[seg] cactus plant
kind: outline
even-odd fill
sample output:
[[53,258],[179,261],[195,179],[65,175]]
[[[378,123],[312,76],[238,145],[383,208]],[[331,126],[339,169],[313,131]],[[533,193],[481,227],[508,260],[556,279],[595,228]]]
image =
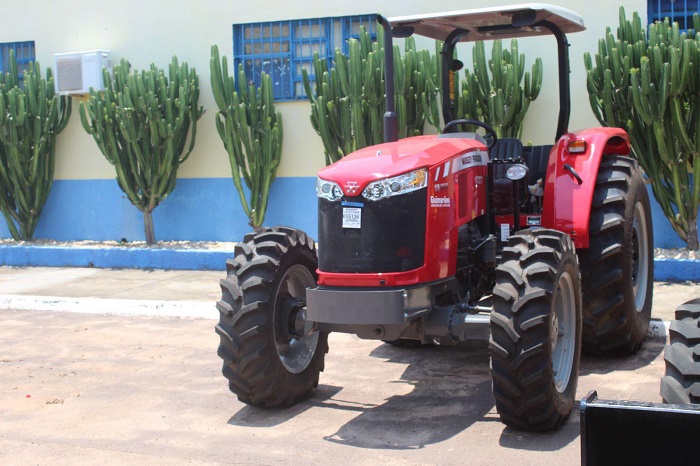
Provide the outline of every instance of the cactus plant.
[[52,186],[55,162],[55,151],[56,137],[66,126],[71,113],[71,99],[64,96],[56,96],[51,69],[47,68],[46,79],[42,78],[39,62],[31,63],[23,76],[23,89],[20,85],[18,70],[13,49],[9,54],[9,73],[0,74],[0,208],[14,240],[30,240],[33,236],[39,218]]
[[[252,83],[246,86],[246,78],[243,65],[238,66],[238,81],[239,91],[236,91],[236,83],[233,76],[229,76],[226,56],[220,58],[218,46],[212,46],[210,63],[212,88],[218,108],[216,126],[229,157],[234,185],[238,192],[244,210],[256,232],[261,231],[267,208],[271,183],[274,181],[281,158],[283,133],[281,113],[275,111],[271,76],[263,72],[261,78],[261,87],[256,89]],[[250,200],[248,203],[241,181],[242,177],[250,192]]]
[[113,78],[104,68],[105,91],[101,92],[91,89],[88,101],[80,104],[80,116],[83,127],[94,139],[104,156],[115,168],[118,185],[132,203],[143,213],[146,242],[152,246],[156,241],[153,223],[152,212],[175,188],[178,166],[188,158],[195,144],[197,122],[204,112],[203,107],[198,107],[199,85],[196,71],[184,62],[179,66],[177,58],[173,57],[167,78],[163,70],[152,64],[148,70],[130,72],[130,63],[124,59],[114,66]]
[[465,78],[457,92],[458,97],[456,115],[478,119],[485,122],[494,128],[499,138],[521,138],[523,120],[531,103],[539,96],[543,77],[543,67],[541,58],[536,58],[531,72],[525,72],[525,55],[519,52],[517,40],[512,39],[510,49],[504,49],[500,39],[493,42],[492,55],[487,64],[484,42],[477,41],[473,48],[473,71],[465,69]]
[[604,39],[600,39],[594,63],[589,52],[584,55],[591,108],[602,125],[622,127],[630,134],[633,153],[649,178],[654,195],[675,231],[691,250],[698,250],[697,214],[700,201],[700,89],[700,80],[697,72],[700,61],[700,35],[696,34],[700,26],[698,14],[693,15],[694,29],[682,34],[677,23],[671,24],[668,20],[649,25],[647,33],[637,12],[629,22],[621,6],[617,36],[607,27]]
[[[314,91],[306,69],[302,70],[305,92],[311,104],[311,122],[314,129],[322,138],[327,164],[333,163],[348,154],[364,147],[383,142],[383,117],[385,110],[383,60],[384,62],[383,31],[379,26],[377,40],[373,42],[365,28],[361,27],[359,39],[348,39],[348,55],[336,49],[334,55],[333,66],[329,68],[327,59],[315,53],[313,66],[316,85]],[[396,111],[398,116],[399,138],[423,134],[425,121],[424,102],[434,102],[437,89],[429,77],[432,71],[431,54],[426,50],[416,50],[415,41],[409,37],[405,43],[404,55],[400,56],[400,47],[394,45],[395,95]]]

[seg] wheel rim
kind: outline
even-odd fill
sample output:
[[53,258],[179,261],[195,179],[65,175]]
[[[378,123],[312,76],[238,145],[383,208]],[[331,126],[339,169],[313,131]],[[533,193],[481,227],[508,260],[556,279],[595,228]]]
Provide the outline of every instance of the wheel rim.
[[298,374],[308,367],[314,356],[319,336],[318,331],[299,337],[290,335],[288,328],[295,318],[283,310],[290,301],[305,302],[306,289],[315,285],[314,277],[306,267],[299,264],[295,264],[287,270],[281,280],[276,293],[274,324],[276,349],[280,360],[284,367],[291,373]]
[[568,386],[573,367],[576,341],[576,300],[574,290],[573,279],[569,273],[562,273],[556,288],[550,322],[550,335],[552,358],[552,365],[556,390],[560,393],[564,392]]
[[635,305],[637,312],[643,312],[646,299],[649,274],[648,263],[649,256],[648,245],[648,235],[646,217],[643,205],[640,201],[635,204],[634,216],[632,228],[632,276],[633,290],[635,297]]

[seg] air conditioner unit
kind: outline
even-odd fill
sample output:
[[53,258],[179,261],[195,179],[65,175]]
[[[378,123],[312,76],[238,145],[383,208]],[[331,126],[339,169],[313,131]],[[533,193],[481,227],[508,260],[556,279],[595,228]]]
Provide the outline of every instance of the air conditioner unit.
[[99,91],[104,89],[103,68],[107,67],[111,71],[111,52],[104,50],[63,53],[58,53],[54,54],[55,72],[55,87],[56,93],[63,94],[88,94],[91,87]]

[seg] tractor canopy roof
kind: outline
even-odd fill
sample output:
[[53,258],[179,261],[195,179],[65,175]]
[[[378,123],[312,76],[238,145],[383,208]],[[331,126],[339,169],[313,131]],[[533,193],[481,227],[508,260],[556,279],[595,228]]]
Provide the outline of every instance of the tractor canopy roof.
[[535,36],[552,34],[551,28],[541,26],[542,22],[551,23],[564,33],[577,32],[585,30],[582,17],[575,12],[559,6],[537,3],[515,5],[409,16],[389,18],[388,20],[392,27],[394,37],[409,36],[413,33],[435,39],[444,41],[456,30],[467,31],[458,38],[461,42]]

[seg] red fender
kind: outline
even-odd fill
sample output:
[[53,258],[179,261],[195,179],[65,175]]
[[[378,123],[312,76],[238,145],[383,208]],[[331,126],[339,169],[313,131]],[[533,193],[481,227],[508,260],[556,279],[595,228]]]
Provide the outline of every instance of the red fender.
[[[577,248],[589,248],[589,226],[591,209],[596,179],[602,157],[614,154],[627,156],[630,152],[630,144],[628,135],[624,130],[617,128],[605,128],[599,127],[566,134],[561,137],[550,153],[544,186],[544,200],[541,225],[568,233],[572,238]],[[574,141],[585,141],[585,149],[579,153],[570,153],[569,144]],[[574,174],[564,166],[569,164],[582,180],[580,185]]]

